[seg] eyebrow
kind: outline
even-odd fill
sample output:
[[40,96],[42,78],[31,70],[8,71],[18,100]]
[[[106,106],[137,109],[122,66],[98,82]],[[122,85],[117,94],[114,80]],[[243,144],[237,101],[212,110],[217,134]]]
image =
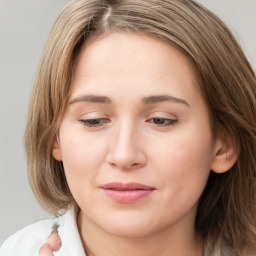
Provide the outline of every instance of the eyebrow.
[[[153,104],[163,102],[167,102],[169,101],[183,104],[187,106],[190,106],[187,102],[186,100],[182,99],[169,95],[155,95],[151,96],[145,97],[142,99],[142,103],[147,104]],[[69,104],[72,104],[78,102],[85,102],[96,103],[109,104],[112,102],[110,98],[105,96],[91,95],[83,95],[75,98],[70,101]]]
[[79,96],[73,99],[68,103],[71,104],[72,104],[76,102],[82,102],[80,101],[84,102],[99,103],[110,104],[111,102],[110,98],[109,98],[105,96],[89,95],[81,95],[83,96]]
[[190,106],[186,100],[182,99],[169,95],[154,95],[156,96],[151,96],[143,98],[143,100],[142,100],[144,104],[152,104],[162,102],[170,101],[183,104],[187,106]]

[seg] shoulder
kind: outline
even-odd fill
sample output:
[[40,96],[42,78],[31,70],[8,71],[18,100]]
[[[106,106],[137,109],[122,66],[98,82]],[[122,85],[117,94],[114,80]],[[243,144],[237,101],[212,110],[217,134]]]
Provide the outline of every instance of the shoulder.
[[0,249],[0,256],[19,255],[37,255],[41,246],[46,241],[54,226],[59,225],[60,218],[51,218],[53,219],[44,220],[28,226],[9,237],[4,243]]

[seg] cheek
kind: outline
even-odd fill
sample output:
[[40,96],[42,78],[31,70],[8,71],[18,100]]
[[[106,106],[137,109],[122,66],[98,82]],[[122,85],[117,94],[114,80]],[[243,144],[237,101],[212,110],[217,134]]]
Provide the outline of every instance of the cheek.
[[62,144],[62,159],[64,167],[65,175],[71,192],[75,200],[80,207],[87,209],[87,207],[91,208],[95,208],[98,202],[94,192],[97,187],[96,181],[102,164],[102,159],[104,159],[104,150],[100,143],[96,140],[93,141],[89,138],[83,138],[77,134],[77,136],[72,136],[72,140],[66,137]]
[[94,180],[98,173],[101,168],[102,162],[106,157],[105,156],[106,149],[104,148],[104,144],[100,139],[96,139],[92,136],[86,136],[83,132],[79,133],[78,131],[66,133],[64,129],[62,133],[66,135],[62,137],[61,144],[61,149],[62,159],[64,167],[66,178],[72,192],[77,188],[86,184],[90,183]]
[[151,146],[153,143],[154,147],[150,147],[151,155],[150,159],[154,159],[155,164],[165,165],[171,172],[173,171],[182,173],[188,170],[193,171],[200,171],[200,169],[209,169],[210,167],[213,151],[212,143],[209,136],[207,136],[200,138],[200,136],[188,136],[186,133],[180,136],[176,134],[172,137],[161,140],[151,141]]
[[156,147],[152,148],[152,156],[154,169],[158,169],[158,175],[162,177],[163,186],[167,189],[164,195],[166,200],[172,202],[175,197],[180,203],[185,205],[189,202],[194,203],[198,200],[206,184],[210,171],[212,152],[212,147],[211,136],[199,137],[201,136],[188,136],[184,133],[181,137],[176,134],[176,138],[169,139],[167,143],[163,144],[156,144]]

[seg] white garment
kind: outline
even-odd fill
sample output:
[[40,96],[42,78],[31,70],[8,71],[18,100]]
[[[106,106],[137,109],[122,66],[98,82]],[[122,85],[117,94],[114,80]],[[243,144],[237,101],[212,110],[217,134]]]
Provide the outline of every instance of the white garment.
[[54,253],[54,255],[59,256],[86,256],[83,247],[77,227],[75,214],[73,209],[62,216],[55,218],[41,221],[31,225],[19,231],[7,239],[0,249],[0,256],[37,256],[41,247],[47,240],[56,225],[58,225],[58,233],[61,239],[62,243],[61,249],[57,252]]
[[[58,226],[58,233],[61,239],[62,245],[59,251],[54,253],[55,256],[86,256],[83,247],[80,236],[78,230],[76,220],[76,215],[73,209],[70,209],[67,213],[60,217],[46,220],[38,222],[27,227],[19,231],[7,239],[0,249],[0,256],[37,256],[41,247],[47,240],[52,231]],[[214,249],[214,252],[210,252],[209,244],[206,244],[204,256],[218,256],[229,255],[228,251],[217,248]]]

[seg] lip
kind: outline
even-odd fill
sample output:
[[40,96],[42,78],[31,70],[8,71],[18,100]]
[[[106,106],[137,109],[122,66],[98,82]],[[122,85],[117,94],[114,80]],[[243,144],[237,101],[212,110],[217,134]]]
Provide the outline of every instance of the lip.
[[132,203],[137,201],[150,195],[156,188],[148,186],[143,184],[130,182],[131,183],[124,183],[115,182],[106,184],[100,186],[104,193],[113,200],[119,203]]

